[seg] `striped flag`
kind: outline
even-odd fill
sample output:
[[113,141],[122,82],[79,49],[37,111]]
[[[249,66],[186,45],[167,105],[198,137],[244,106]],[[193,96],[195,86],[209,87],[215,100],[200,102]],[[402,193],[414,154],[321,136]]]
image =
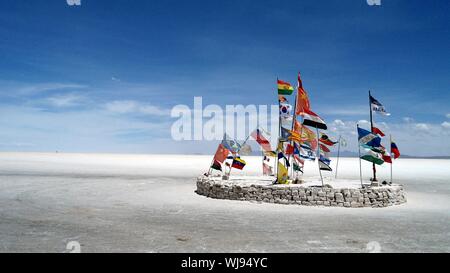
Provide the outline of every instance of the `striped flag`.
[[318,115],[311,111],[307,109],[304,109],[302,113],[299,114],[302,115],[304,119],[303,122],[303,124],[307,126],[316,127],[319,129],[327,130],[327,126],[324,120],[318,116]]

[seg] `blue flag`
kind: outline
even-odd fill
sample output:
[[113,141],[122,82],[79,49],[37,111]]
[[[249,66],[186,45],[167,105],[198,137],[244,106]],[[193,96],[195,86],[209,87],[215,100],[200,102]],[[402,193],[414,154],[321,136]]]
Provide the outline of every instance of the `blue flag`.
[[380,147],[381,145],[381,138],[372,133],[371,132],[364,129],[358,127],[358,136],[359,144],[362,145],[373,147]]

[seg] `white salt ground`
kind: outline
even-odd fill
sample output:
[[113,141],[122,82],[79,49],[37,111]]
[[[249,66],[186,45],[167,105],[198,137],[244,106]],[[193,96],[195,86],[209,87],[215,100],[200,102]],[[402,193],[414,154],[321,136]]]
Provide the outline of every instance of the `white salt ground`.
[[[211,199],[195,194],[195,178],[205,172],[211,161],[211,156],[83,154],[46,153],[0,153],[0,252],[64,252],[68,241],[79,241],[82,252],[244,252],[367,252],[375,242],[380,245],[382,252],[450,252],[450,160],[398,159],[394,164],[394,182],[404,185],[409,201],[403,205],[379,209],[366,208],[356,209],[291,206]],[[359,164],[356,158],[341,158],[339,165],[339,180],[333,180],[334,173],[324,173],[326,182],[347,187],[359,185]],[[244,157],[248,164],[243,171],[233,170],[232,175],[261,176],[261,157]],[[303,179],[318,182],[317,163],[307,162]],[[389,180],[389,165],[378,167],[378,175],[381,180]],[[366,184],[372,169],[369,163],[363,162],[363,177]],[[337,162],[332,158],[332,167]]]

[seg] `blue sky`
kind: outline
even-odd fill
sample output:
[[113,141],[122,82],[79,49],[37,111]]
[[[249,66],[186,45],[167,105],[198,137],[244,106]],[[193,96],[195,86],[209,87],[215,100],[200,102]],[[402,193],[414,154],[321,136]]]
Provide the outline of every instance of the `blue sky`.
[[[313,109],[330,124],[331,135],[343,134],[353,143],[355,122],[368,120],[367,90],[371,89],[375,97],[393,114],[387,118],[376,116],[377,125],[394,136],[403,153],[413,155],[450,155],[450,146],[446,140],[450,135],[450,1],[382,0],[382,6],[368,6],[365,0],[339,1],[158,1],[81,0],[81,6],[70,6],[63,0],[1,1],[0,25],[0,151],[128,152],[133,153],[207,153],[213,151],[217,142],[172,141],[170,135],[171,124],[170,109],[177,104],[193,105],[193,96],[203,96],[203,104],[274,104],[276,98],[275,82],[277,77],[295,83],[297,71],[301,71],[304,85],[309,94]],[[347,147],[353,151],[357,144]]]

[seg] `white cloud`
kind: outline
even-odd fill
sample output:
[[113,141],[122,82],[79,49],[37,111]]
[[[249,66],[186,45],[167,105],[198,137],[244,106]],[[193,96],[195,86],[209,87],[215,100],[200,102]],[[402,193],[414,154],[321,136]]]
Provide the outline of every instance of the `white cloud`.
[[409,123],[414,122],[414,119],[410,117],[404,117],[403,120],[404,122]]
[[65,107],[71,107],[80,105],[85,99],[85,98],[79,95],[73,94],[66,94],[62,95],[58,95],[51,97],[45,99],[45,102],[52,106],[60,108]]
[[446,117],[450,119],[450,113],[449,113],[445,115],[447,116]]
[[450,129],[450,122],[445,121],[445,122],[442,123],[441,126],[446,129]]
[[147,104],[143,104],[139,102],[131,100],[119,100],[115,101],[109,102],[104,105],[105,110],[115,113],[122,114],[140,114],[149,115],[164,116],[169,115],[169,111],[165,109],[160,108],[160,107]]
[[428,131],[430,130],[428,125],[424,123],[418,123],[414,125],[416,127],[414,128],[420,131]]

